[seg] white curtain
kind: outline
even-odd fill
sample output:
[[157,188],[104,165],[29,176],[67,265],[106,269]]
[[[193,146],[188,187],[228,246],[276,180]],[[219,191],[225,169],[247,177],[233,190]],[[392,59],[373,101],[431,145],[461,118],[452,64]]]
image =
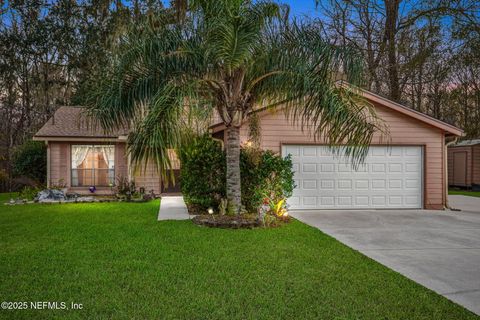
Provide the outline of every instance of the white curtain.
[[87,156],[90,151],[92,151],[92,146],[78,145],[73,145],[72,148],[72,167],[73,169],[77,168],[83,163]]
[[103,155],[103,157],[107,163],[108,168],[110,169],[114,169],[114,146],[101,146],[100,148]]

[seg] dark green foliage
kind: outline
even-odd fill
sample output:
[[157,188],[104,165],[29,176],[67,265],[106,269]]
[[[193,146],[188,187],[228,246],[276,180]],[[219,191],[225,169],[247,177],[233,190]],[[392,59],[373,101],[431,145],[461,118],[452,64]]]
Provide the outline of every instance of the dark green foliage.
[[218,207],[220,199],[225,197],[225,182],[226,162],[225,155],[220,142],[213,139],[208,136],[203,136],[194,139],[180,150],[179,157],[182,166],[180,175],[182,192],[186,203],[199,206],[206,208],[210,206]]
[[131,201],[133,195],[134,196],[137,192],[137,190],[136,185],[134,181],[129,181],[127,177],[118,177],[117,180],[117,184],[116,188],[117,192],[120,197],[124,197],[127,201]]
[[47,163],[47,149],[45,143],[38,141],[28,141],[16,149],[13,158],[13,171],[15,176],[25,176],[41,184],[45,183],[46,179]]
[[[225,197],[226,192],[225,185],[225,154],[219,142],[206,135],[193,140],[180,151],[180,160],[182,165],[181,174],[181,180],[182,192],[187,203],[205,208],[211,206],[218,208],[221,199]],[[242,148],[241,157],[242,204],[248,212],[255,213],[265,197],[276,202],[283,198],[290,196],[294,188],[292,166],[289,156],[284,159],[270,151],[264,151],[253,148]]]
[[256,212],[258,207],[267,199],[271,202],[276,203],[282,199],[290,197],[295,186],[293,179],[292,163],[290,156],[283,158],[269,150],[265,151],[252,148],[243,148],[241,154],[242,194],[242,205],[250,212]]
[[25,186],[21,191],[18,196],[18,198],[23,199],[27,199],[28,201],[32,201],[43,188],[34,187],[30,186]]

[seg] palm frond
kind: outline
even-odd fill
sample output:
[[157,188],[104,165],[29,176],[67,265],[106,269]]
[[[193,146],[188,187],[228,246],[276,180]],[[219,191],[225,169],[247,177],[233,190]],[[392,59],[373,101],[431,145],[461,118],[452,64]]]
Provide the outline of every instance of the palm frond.
[[[104,129],[109,130],[122,126],[128,126],[132,129],[128,139],[128,150],[131,155],[131,160],[137,170],[142,168],[148,161],[152,161],[163,175],[172,167],[168,156],[168,149],[177,148],[181,140],[180,132],[185,125],[192,123],[191,114],[208,119],[208,109],[213,108],[208,100],[208,94],[201,87],[197,76],[206,72],[202,68],[206,66],[198,38],[195,34],[185,37],[184,29],[165,25],[153,24],[147,20],[138,33],[139,26],[133,26],[129,33],[123,35],[118,48],[118,52],[113,58],[108,70],[113,70],[97,81],[87,101],[87,114],[92,121],[101,125]],[[207,111],[203,113],[199,111],[203,106]]]
[[227,0],[223,1],[193,0],[178,2],[179,10],[185,10],[187,4],[188,11],[180,24],[172,24],[171,16],[153,18],[134,26],[119,39],[118,47],[103,75],[96,81],[88,101],[87,114],[107,130],[128,124],[133,129],[128,139],[128,148],[132,160],[137,167],[152,161],[164,176],[171,167],[168,151],[180,147],[184,139],[183,133],[202,123],[199,119],[209,119],[212,108],[218,111],[226,125],[238,125],[251,114],[255,104],[267,102],[272,108],[281,105],[290,120],[318,140],[333,146],[344,146],[336,149],[358,162],[364,158],[375,131],[385,134],[386,130],[370,105],[352,88],[336,86],[336,80],[343,79],[358,85],[362,78],[362,64],[352,49],[331,45],[321,37],[321,33],[315,25],[304,23],[291,23],[287,18],[288,10],[272,1]]
[[342,152],[353,159],[355,164],[363,160],[368,151],[368,147],[376,131],[387,135],[387,129],[368,102],[362,99],[354,88],[340,87],[335,83],[341,78],[355,84],[361,83],[363,69],[362,62],[351,48],[334,46],[323,39],[319,31],[314,25],[294,24],[276,26],[265,34],[263,47],[267,48],[258,57],[258,63],[251,68],[248,81],[251,94],[257,97],[259,101],[267,100],[270,106],[275,107],[282,106],[290,120],[312,135],[317,140],[322,139],[331,146],[343,145]]

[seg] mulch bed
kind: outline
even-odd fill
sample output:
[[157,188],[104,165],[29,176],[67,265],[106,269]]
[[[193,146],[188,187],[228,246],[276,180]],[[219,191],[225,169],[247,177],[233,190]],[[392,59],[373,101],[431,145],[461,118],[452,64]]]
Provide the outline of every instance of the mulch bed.
[[187,210],[190,215],[204,215],[207,213],[207,209],[206,207],[195,204],[191,204],[187,203],[186,206],[187,206]]
[[261,226],[261,222],[257,218],[256,216],[248,215],[233,216],[219,215],[197,215],[191,220],[196,224],[210,227],[239,229],[242,228],[252,228]]

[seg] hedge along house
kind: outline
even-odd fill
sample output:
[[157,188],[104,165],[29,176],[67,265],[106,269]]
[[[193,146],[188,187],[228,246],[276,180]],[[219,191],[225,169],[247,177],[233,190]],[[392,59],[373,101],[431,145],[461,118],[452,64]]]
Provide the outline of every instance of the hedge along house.
[[480,189],[480,139],[476,139],[474,140],[465,140],[452,145],[448,147],[448,183],[450,186],[459,187]]
[[[171,184],[168,188],[164,186],[153,164],[147,164],[145,170],[139,170],[135,171],[130,167],[126,150],[126,142],[128,131],[125,127],[107,134],[97,127],[88,127],[82,116],[83,107],[60,107],[53,116],[34,136],[34,140],[44,141],[47,145],[47,183],[49,187],[57,185],[66,187],[71,192],[82,194],[90,193],[89,188],[95,186],[97,194],[112,194],[114,188],[121,179],[133,180],[138,188],[143,187],[147,193],[152,189],[156,194],[165,193],[174,193],[179,191],[178,186],[174,188]],[[179,164],[172,152],[174,171],[178,172]]]
[[[376,133],[364,163],[355,170],[348,159],[333,154],[322,138],[314,142],[307,126],[303,131],[288,120],[283,112],[272,112],[266,109],[257,109],[260,127],[260,144],[262,148],[271,150],[284,156],[291,154],[296,187],[292,196],[288,201],[292,209],[361,209],[376,208],[380,209],[397,208],[410,209],[414,208],[443,209],[446,205],[446,141],[463,134],[462,130],[433,118],[393,102],[362,89],[361,94],[373,105],[379,117],[383,119],[390,132],[388,142]],[[225,125],[218,123],[210,128],[214,137],[224,139]],[[249,133],[248,122],[241,127],[241,142],[248,143]]]

